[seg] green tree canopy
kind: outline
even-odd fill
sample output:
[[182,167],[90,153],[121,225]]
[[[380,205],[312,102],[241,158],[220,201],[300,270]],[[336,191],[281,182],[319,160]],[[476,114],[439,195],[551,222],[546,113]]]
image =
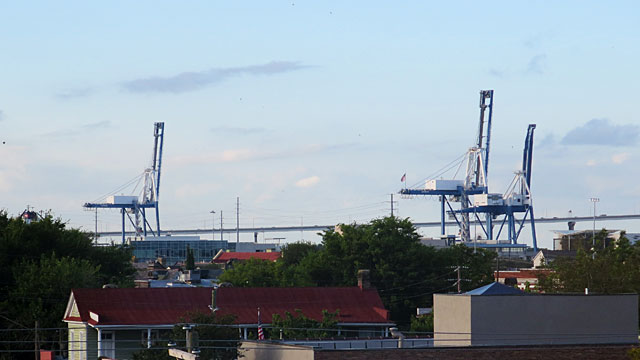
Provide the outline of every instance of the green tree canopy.
[[289,244],[283,250],[283,258],[275,263],[256,260],[248,261],[223,274],[220,279],[236,286],[353,286],[357,284],[357,270],[369,269],[372,286],[377,288],[385,306],[391,313],[391,319],[401,325],[408,327],[415,308],[432,306],[432,293],[454,290],[454,266],[464,266],[462,277],[470,280],[462,283],[463,291],[492,282],[492,263],[496,253],[482,250],[477,251],[461,245],[439,250],[421,244],[415,228],[409,220],[392,217],[374,220],[366,224],[343,224],[322,233],[322,243],[318,246],[306,243]]
[[[61,320],[72,288],[99,287],[108,283],[115,284],[122,287],[133,286],[133,275],[135,271],[131,264],[131,251],[125,248],[116,246],[94,246],[89,234],[76,229],[69,229],[64,222],[49,215],[28,224],[19,217],[9,217],[6,212],[0,210],[0,267],[5,271],[0,286],[0,328],[9,330],[13,329],[34,328],[36,320],[39,328],[59,328],[65,325]],[[17,350],[24,349],[33,350],[34,331],[5,331],[0,333],[0,350],[12,349]],[[44,348],[49,348],[59,340],[60,334],[53,331],[43,331],[38,334]],[[18,341],[13,344],[5,341]]]
[[558,258],[550,266],[553,272],[540,278],[539,282],[541,290],[547,292],[584,292],[587,287],[591,293],[609,294],[618,293],[640,292],[640,242],[632,245],[624,235],[614,244],[607,243],[605,248],[604,242],[608,235],[607,230],[603,230],[596,235],[596,247],[587,251],[579,249],[575,258]]
[[[191,325],[193,332],[197,334],[194,338],[198,339],[196,344],[192,344],[199,349],[201,359],[217,359],[226,360],[237,359],[238,332],[237,328],[233,327],[235,317],[231,315],[224,315],[220,316],[214,312],[209,313],[199,312],[190,312],[180,319],[180,323],[175,326],[166,336],[173,342],[178,349],[186,351],[186,332],[183,328],[184,325]],[[162,342],[157,344],[152,348],[139,351],[133,355],[133,360],[175,360],[168,355],[168,342]]]
[[295,309],[295,316],[286,311],[284,317],[274,313],[271,326],[268,331],[269,338],[274,339],[279,339],[281,331],[284,339],[319,338],[327,338],[336,336],[337,332],[328,329],[337,329],[339,310],[333,313],[331,313],[326,310],[321,311],[323,316],[321,321],[317,321],[304,315],[300,309]]
[[194,270],[195,268],[195,261],[193,249],[191,249],[187,244],[186,255],[185,270]]

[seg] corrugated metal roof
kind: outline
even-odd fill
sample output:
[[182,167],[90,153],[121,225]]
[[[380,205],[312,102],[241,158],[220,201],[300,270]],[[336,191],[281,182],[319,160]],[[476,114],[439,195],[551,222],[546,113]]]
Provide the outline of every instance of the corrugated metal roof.
[[281,252],[221,252],[212,260],[217,263],[224,263],[230,260],[248,260],[252,258],[257,259],[264,260],[275,261],[280,258]]
[[[321,321],[323,309],[332,312],[339,310],[339,323],[391,323],[388,319],[388,313],[375,289],[361,289],[357,287],[262,288],[243,288],[221,287],[216,292],[216,306],[221,314],[234,314],[238,324],[257,324],[257,307],[261,308],[262,319],[263,323],[271,323],[273,314],[284,315],[287,311],[295,315],[298,308],[306,317]],[[196,311],[209,312],[213,293],[211,288],[129,288],[125,289],[73,289],[72,294],[77,306],[80,317],[65,317],[65,321],[80,321],[95,325],[164,325],[177,323],[186,313]],[[90,317],[90,312],[97,314],[98,320]]]
[[322,320],[322,310],[333,312],[339,309],[339,322],[354,323],[391,323],[388,319],[388,313],[375,289],[361,289],[357,287],[309,287],[307,288],[219,288],[217,292],[216,306],[222,314],[233,314],[237,316],[236,322],[240,324],[257,324],[257,308],[261,308],[261,318],[264,323],[270,323],[274,314],[284,315],[287,310],[294,315],[297,308],[302,311],[304,315],[318,321]]
[[[212,288],[122,288],[108,289],[73,289],[72,293],[78,308],[80,319],[68,317],[63,320],[70,321],[81,321],[96,325],[151,325],[174,324],[185,314],[192,311],[210,311],[208,307],[211,303]],[[98,315],[99,321],[91,320],[90,311]]]

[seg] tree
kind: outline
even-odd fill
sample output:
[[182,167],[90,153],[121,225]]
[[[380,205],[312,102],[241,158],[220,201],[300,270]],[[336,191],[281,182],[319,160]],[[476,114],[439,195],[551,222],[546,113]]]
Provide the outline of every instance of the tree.
[[[233,326],[235,317],[231,315],[217,315],[217,313],[191,312],[182,317],[177,325],[167,334],[165,334],[176,347],[184,351],[186,348],[186,332],[183,328],[184,325],[191,325],[193,332],[197,333],[197,346],[200,351],[200,358],[205,359],[237,359],[238,334],[237,329]],[[133,360],[151,360],[155,359],[164,360],[173,360],[174,358],[168,356],[168,348],[167,343],[163,342],[155,345],[150,349],[141,350],[133,355]]]
[[602,230],[596,237],[596,247],[588,251],[578,250],[576,258],[559,258],[549,266],[553,270],[549,275],[539,277],[540,290],[548,293],[555,292],[584,292],[585,288],[594,293],[608,294],[640,291],[640,243],[630,244],[627,238],[623,236],[615,243],[603,248],[604,242],[609,234],[606,230]]
[[371,283],[377,288],[385,306],[391,313],[391,318],[401,326],[408,327],[415,308],[432,305],[432,293],[452,291],[454,283],[448,279],[454,278],[452,267],[459,265],[468,267],[465,277],[473,280],[464,286],[484,285],[492,280],[491,262],[495,255],[489,252],[473,250],[463,245],[439,250],[421,244],[415,228],[408,219],[399,219],[395,217],[386,217],[361,225],[339,225],[339,231],[329,230],[323,234],[324,260],[329,266],[323,280],[332,280],[335,286],[355,285],[357,269],[371,269]]
[[235,286],[240,287],[273,287],[280,286],[280,278],[277,265],[273,262],[252,258],[244,262],[240,262],[235,264],[233,269],[224,272],[219,278],[220,282],[224,283],[225,282],[231,283]]
[[[128,248],[114,246],[100,247],[93,246],[90,235],[76,229],[69,229],[63,221],[53,218],[49,213],[39,220],[27,224],[20,217],[10,218],[5,211],[0,211],[0,266],[3,270],[3,278],[0,284],[0,328],[9,330],[14,329],[23,329],[19,331],[0,331],[0,350],[34,350],[35,331],[23,331],[34,327],[37,320],[39,328],[60,328],[66,326],[61,320],[72,288],[97,287],[110,283],[120,286],[133,286],[133,276],[134,270],[131,264],[131,252]],[[61,333],[53,331],[39,331],[38,336],[42,343],[42,348],[51,349],[58,343]],[[11,358],[32,357],[32,353],[21,352],[8,354]],[[0,353],[1,358],[8,353]]]
[[307,317],[303,314],[301,310],[295,309],[296,316],[287,311],[283,317],[278,314],[274,314],[272,320],[269,337],[272,339],[279,339],[281,331],[284,339],[317,338],[327,338],[337,336],[337,331],[331,331],[327,329],[337,329],[339,310],[333,313],[331,313],[326,310],[322,310],[322,321],[317,321]]
[[452,291],[455,282],[448,280],[455,277],[453,266],[464,266],[463,278],[472,280],[463,284],[463,290],[483,285],[492,281],[492,263],[496,253],[482,250],[475,251],[463,245],[440,250],[422,245],[415,228],[409,220],[388,217],[374,220],[366,224],[341,224],[335,229],[326,230],[322,234],[322,242],[320,246],[304,243],[291,244],[284,248],[282,259],[275,263],[254,260],[239,264],[235,268],[224,273],[220,279],[238,286],[355,286],[357,282],[357,270],[369,268],[372,285],[377,288],[384,305],[390,312],[391,319],[407,329],[416,307],[424,307],[432,305],[432,293]]
[[98,286],[97,277],[98,268],[86,260],[74,259],[69,257],[57,258],[54,253],[50,255],[42,255],[40,261],[28,260],[23,260],[13,268],[13,277],[17,283],[9,293],[10,302],[3,304],[5,309],[12,309],[12,315],[18,322],[31,325],[36,320],[44,327],[54,324],[59,324],[65,309],[71,288],[79,288],[94,287]]
[[426,335],[425,333],[432,335],[434,331],[434,317],[433,313],[429,313],[431,314],[427,314],[420,316],[411,316],[411,323],[410,332],[421,333],[420,335]]
[[195,268],[195,262],[193,250],[187,244],[186,254],[185,270],[194,270]]

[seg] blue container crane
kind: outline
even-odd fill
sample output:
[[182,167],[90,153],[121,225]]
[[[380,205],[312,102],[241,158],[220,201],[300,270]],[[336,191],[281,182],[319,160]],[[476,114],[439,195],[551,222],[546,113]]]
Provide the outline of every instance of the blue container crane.
[[[164,122],[156,122],[154,125],[154,147],[153,158],[151,167],[146,169],[142,175],[144,182],[143,188],[141,196],[118,196],[116,195],[107,197],[105,202],[95,203],[85,203],[82,207],[89,208],[113,208],[120,209],[122,216],[122,243],[125,244],[125,216],[127,217],[136,230],[136,236],[142,235],[147,236],[148,231],[155,235],[160,236],[159,201],[160,180],[162,160],[164,131]],[[154,232],[152,227],[147,219],[146,209],[155,209],[156,225],[156,232]],[[132,213],[135,219],[130,218]]]
[[[459,213],[482,213],[486,214],[487,219],[493,219],[499,216],[503,217],[496,239],[499,239],[504,226],[507,225],[508,238],[509,244],[516,244],[519,236],[528,218],[530,222],[534,251],[537,251],[537,242],[533,209],[533,203],[531,193],[531,184],[533,149],[533,141],[536,124],[530,124],[528,128],[523,151],[522,170],[515,172],[514,178],[503,195],[497,194],[487,194],[476,199],[474,206],[464,209],[453,211]],[[491,224],[483,229],[488,239],[493,239],[493,225]],[[521,220],[516,218],[516,213],[525,213]]]
[[428,180],[423,189],[402,189],[399,193],[404,195],[439,196],[441,204],[441,236],[446,236],[446,206],[461,230],[461,237],[463,241],[470,241],[469,220],[469,212],[461,212],[459,220],[450,202],[459,202],[462,210],[468,209],[471,204],[469,199],[469,195],[486,194],[488,190],[488,183],[487,179],[493,105],[494,90],[480,90],[480,116],[477,141],[474,147],[470,148],[466,154],[467,162],[466,176],[464,181],[448,180]]

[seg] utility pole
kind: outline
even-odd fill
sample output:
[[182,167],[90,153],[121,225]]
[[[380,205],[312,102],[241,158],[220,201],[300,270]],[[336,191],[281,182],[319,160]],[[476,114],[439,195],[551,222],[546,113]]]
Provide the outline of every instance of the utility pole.
[[237,217],[236,230],[236,242],[239,243],[239,197],[237,197],[236,212]]
[[97,245],[98,237],[98,209],[96,206],[95,211],[95,223],[94,240]]
[[215,240],[215,211],[213,210],[209,212],[212,214],[212,240]]
[[35,347],[35,360],[39,360],[39,351],[40,343],[39,345],[38,326],[38,322],[36,319],[35,324],[35,339],[34,343]]
[[461,271],[462,269],[466,269],[469,267],[465,266],[461,266],[459,265],[457,266],[451,266],[451,268],[454,268],[457,276],[456,279],[448,279],[448,281],[456,281],[455,286],[456,284],[457,289],[457,293],[462,293],[462,289],[461,285],[462,281],[467,281],[468,283],[471,279],[463,279],[461,275]]
[[[595,239],[595,233],[596,213],[596,203],[600,201],[600,199],[598,198],[590,198],[590,200],[593,204],[593,223],[592,238],[593,248],[592,259],[595,259],[595,248],[596,244]],[[605,241],[606,243],[606,238]]]
[[219,240],[223,241],[223,212],[224,211],[220,210],[220,231],[221,239]]
[[394,204],[393,195],[395,194],[391,193],[390,196],[390,203],[391,217],[394,217]]

